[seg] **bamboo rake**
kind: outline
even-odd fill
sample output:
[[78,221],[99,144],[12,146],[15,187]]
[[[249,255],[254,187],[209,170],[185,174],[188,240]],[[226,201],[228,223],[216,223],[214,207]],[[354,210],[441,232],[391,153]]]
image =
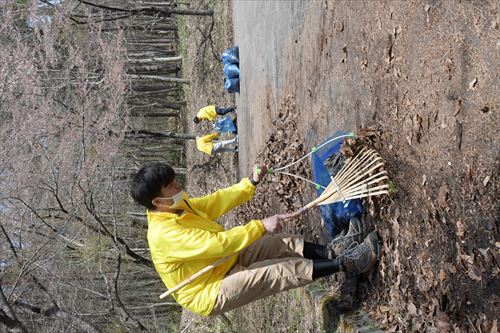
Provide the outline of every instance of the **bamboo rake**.
[[[289,214],[283,215],[284,219],[289,219],[299,215],[307,210],[319,205],[324,205],[336,202],[344,201],[378,195],[388,194],[388,180],[387,171],[383,169],[384,165],[381,157],[375,150],[364,147],[351,159],[347,161],[320,196],[295,212]],[[229,259],[229,256],[220,259],[195,274],[175,287],[160,295],[160,299],[162,299],[192,282],[192,281],[208,272]]]

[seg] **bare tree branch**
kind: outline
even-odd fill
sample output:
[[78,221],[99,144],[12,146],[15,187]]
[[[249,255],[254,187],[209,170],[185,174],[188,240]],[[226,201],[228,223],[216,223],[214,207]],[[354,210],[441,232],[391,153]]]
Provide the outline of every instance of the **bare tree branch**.
[[18,320],[16,315],[8,303],[3,290],[1,280],[0,283],[0,323],[6,326],[9,332],[14,333],[28,333],[28,332],[22,323]]
[[113,298],[114,308],[120,317],[123,323],[127,326],[131,326],[134,332],[139,331],[143,332],[148,331],[143,324],[131,316],[124,306],[121,300],[118,290],[118,283],[120,274],[121,260],[121,255],[118,248],[117,251],[117,255],[115,268],[115,272],[111,286]]
[[77,327],[80,332],[89,333],[101,333],[101,331],[91,324],[85,320],[80,318],[74,314],[61,309],[54,300],[52,301],[50,307],[46,309],[43,309],[28,302],[20,300],[15,302],[16,305],[29,311],[46,317],[56,317],[61,319],[72,324]]
[[95,210],[93,201],[91,197],[89,198],[88,196],[81,186],[79,185],[82,190],[87,198],[84,203],[87,210],[98,224],[100,227],[99,229],[93,228],[94,231],[97,231],[106,236],[112,239],[115,245],[122,245],[125,249],[126,253],[131,257],[137,262],[143,265],[150,267],[154,267],[151,261],[143,257],[131,250],[127,243],[120,237],[113,235],[108,229],[100,217]]

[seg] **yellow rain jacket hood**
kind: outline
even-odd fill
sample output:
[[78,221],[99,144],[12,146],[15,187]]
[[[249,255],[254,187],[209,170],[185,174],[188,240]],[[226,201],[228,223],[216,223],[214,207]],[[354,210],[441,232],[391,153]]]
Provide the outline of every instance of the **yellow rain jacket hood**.
[[166,287],[170,289],[176,286],[210,264],[225,256],[231,256],[229,260],[172,294],[176,301],[182,306],[197,314],[208,316],[211,312],[215,304],[223,277],[237,261],[239,251],[261,238],[265,231],[263,224],[260,220],[252,220],[245,225],[226,230],[214,220],[233,208],[251,199],[255,191],[255,187],[248,178],[244,178],[239,183],[225,189],[219,190],[206,196],[184,200],[180,208],[185,211],[181,214],[148,210],[148,232],[147,236],[152,259],[156,269]]
[[211,156],[214,144],[213,144],[212,140],[218,137],[219,136],[219,132],[215,132],[201,137],[196,138],[197,149]]
[[212,121],[216,118],[217,114],[215,105],[210,105],[200,109],[197,114],[197,116],[199,119],[203,119],[207,120]]

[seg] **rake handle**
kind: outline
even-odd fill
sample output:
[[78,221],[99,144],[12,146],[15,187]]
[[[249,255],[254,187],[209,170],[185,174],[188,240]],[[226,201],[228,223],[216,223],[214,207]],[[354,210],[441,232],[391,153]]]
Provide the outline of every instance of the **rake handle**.
[[294,212],[286,214],[281,214],[283,220],[288,220],[298,216],[305,212],[308,208],[309,207],[305,206],[299,209]]
[[174,292],[178,290],[187,285],[197,278],[201,276],[218,266],[226,261],[231,257],[229,256],[221,258],[212,264],[199,271],[187,279],[176,286],[170,289],[164,293],[159,296],[160,300],[165,298]]

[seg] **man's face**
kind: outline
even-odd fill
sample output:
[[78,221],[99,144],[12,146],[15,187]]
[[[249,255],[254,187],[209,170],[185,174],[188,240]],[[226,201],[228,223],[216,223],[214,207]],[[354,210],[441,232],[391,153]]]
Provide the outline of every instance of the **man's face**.
[[162,187],[160,193],[160,197],[171,197],[176,194],[182,191],[182,186],[174,179],[171,183],[167,185]]
[[163,206],[169,206],[175,203],[172,199],[161,199],[164,198],[170,198],[176,194],[182,191],[182,186],[174,179],[171,183],[167,185],[162,187],[159,196],[152,200],[153,205],[157,208],[155,209],[157,209],[161,211],[165,210]]

